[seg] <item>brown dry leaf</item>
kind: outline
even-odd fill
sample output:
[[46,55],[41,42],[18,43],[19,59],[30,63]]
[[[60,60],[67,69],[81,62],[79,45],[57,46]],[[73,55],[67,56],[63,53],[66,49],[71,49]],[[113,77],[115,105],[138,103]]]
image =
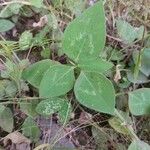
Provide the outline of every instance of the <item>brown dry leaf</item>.
[[12,146],[11,146],[10,150],[31,150],[31,147],[29,143],[23,143],[19,144],[12,144]]
[[33,23],[33,27],[41,27],[45,26],[48,22],[48,19],[46,15],[44,15],[44,16],[40,18],[39,22],[36,23],[36,22]]
[[1,62],[0,64],[0,71],[4,70],[5,68],[5,67]]
[[78,121],[80,124],[87,124],[92,118],[92,117],[89,113],[85,112],[81,112],[80,117]]
[[37,147],[32,150],[43,150],[45,148],[49,148],[50,146],[50,144],[42,144]]
[[26,143],[30,144],[31,142],[31,141],[19,132],[18,131],[14,131],[16,132],[13,132],[9,134],[5,137],[3,141],[4,145],[7,145],[7,143],[10,139],[12,143],[17,144]]
[[117,65],[116,68],[116,72],[114,77],[114,81],[117,83],[121,78],[120,68],[119,70],[120,65]]

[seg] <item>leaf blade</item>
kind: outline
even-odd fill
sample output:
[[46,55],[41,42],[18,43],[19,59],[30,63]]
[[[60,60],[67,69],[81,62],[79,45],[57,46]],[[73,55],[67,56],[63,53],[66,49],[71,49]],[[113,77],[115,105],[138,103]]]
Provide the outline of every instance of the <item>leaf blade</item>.
[[0,127],[5,131],[10,133],[11,131],[12,133],[14,123],[13,116],[12,112],[11,112],[10,108],[6,107],[2,105],[0,105]]
[[39,140],[40,132],[40,130],[36,123],[32,118],[28,117],[27,117],[24,122],[22,126],[22,130],[24,135],[28,137],[33,141],[35,142]]
[[40,85],[39,92],[41,97],[46,97],[44,98],[60,96],[65,94],[71,90],[74,84],[75,79],[74,74],[74,67],[67,66],[59,64],[59,65],[54,66],[46,71],[44,75]]
[[14,23],[6,19],[0,19],[0,32],[5,32],[10,30],[16,25]]
[[147,78],[150,74],[150,63],[149,58],[150,60],[150,48],[144,48],[142,52],[139,53],[138,51],[134,51],[132,55],[135,65],[136,63],[139,55],[140,55],[141,60],[139,68],[141,72],[147,76]]
[[129,150],[150,150],[150,146],[146,143],[142,141],[138,140],[134,140],[130,145],[128,149]]
[[83,71],[89,72],[104,73],[106,72],[113,67],[113,64],[111,62],[105,61],[99,58],[84,58],[86,59],[81,59],[79,63],[78,62],[78,67]]
[[84,13],[69,24],[64,33],[63,44],[63,50],[64,52],[68,57],[76,62],[81,58],[83,58],[87,56],[95,56],[97,57],[104,47],[105,43],[106,33],[106,28],[105,21],[104,10],[102,2],[98,2],[93,6],[87,9]]
[[150,88],[142,88],[140,89],[139,89],[129,93],[129,108],[132,114],[137,116],[141,115],[145,115],[150,114],[150,99],[149,101],[150,93]]
[[44,73],[45,72],[51,67],[60,63],[53,61],[52,61],[48,59],[44,59],[46,60],[43,60],[33,64],[27,68],[23,71],[23,79],[27,80],[30,84],[37,88],[39,88],[41,80],[42,80]]
[[112,84],[107,78],[100,74],[88,73],[81,72],[75,84],[74,90],[77,100],[83,105],[91,109],[93,109],[96,111],[105,113],[110,114],[114,114],[115,104],[115,92]]
[[53,114],[54,113],[55,113],[60,110],[63,104],[64,100],[59,98],[49,98],[51,99],[44,100],[39,103],[36,108],[36,112],[39,113],[39,114],[44,116],[47,117]]

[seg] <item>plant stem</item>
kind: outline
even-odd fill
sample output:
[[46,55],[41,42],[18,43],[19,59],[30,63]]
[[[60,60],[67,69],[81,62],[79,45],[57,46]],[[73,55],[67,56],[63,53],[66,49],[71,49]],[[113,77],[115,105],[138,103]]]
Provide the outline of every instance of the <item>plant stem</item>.
[[[18,101],[23,100],[46,100],[48,98],[36,97],[21,97],[19,98],[13,98],[1,99],[1,101],[7,101],[14,100]],[[1,102],[0,101],[0,103],[1,103]]]
[[29,2],[25,1],[19,1],[15,0],[17,1],[4,2],[0,4],[0,6],[3,6],[16,3],[20,3],[26,5],[31,5]]

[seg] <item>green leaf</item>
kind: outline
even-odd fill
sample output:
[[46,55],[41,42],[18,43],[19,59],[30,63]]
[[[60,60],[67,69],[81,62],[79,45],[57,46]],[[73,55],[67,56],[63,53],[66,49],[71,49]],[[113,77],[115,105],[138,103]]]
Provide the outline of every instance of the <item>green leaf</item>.
[[71,116],[72,110],[71,104],[66,100],[64,100],[64,102],[62,106],[61,107],[61,108],[58,113],[59,120],[63,125],[67,123],[68,123],[69,120]]
[[10,133],[11,131],[12,133],[14,121],[13,119],[13,115],[10,109],[10,108],[4,106],[0,104],[0,127],[5,131]]
[[75,0],[77,1],[73,0],[65,0],[64,2],[66,6],[66,8],[70,9],[76,16],[81,15],[82,12],[85,8],[86,4],[85,0]]
[[45,44],[45,39],[46,35],[49,31],[49,26],[45,26],[44,28],[43,26],[43,30],[42,28],[39,33],[38,33],[34,36],[32,44],[34,45],[32,46],[43,46],[44,42]]
[[5,32],[10,30],[16,25],[10,21],[6,19],[0,19],[0,32]]
[[53,29],[54,30],[56,30],[58,27],[58,20],[57,15],[56,17],[54,13],[52,13],[47,15],[48,23],[47,23],[49,27]]
[[5,97],[5,92],[6,80],[0,80],[0,100],[3,99],[4,95]]
[[103,60],[99,58],[84,58],[86,59],[81,59],[79,63],[78,62],[78,66],[81,70],[89,72],[106,73],[104,72],[106,72],[113,67],[113,64],[109,62]]
[[18,42],[14,41],[6,40],[8,41],[4,40],[0,40],[1,49],[0,54],[0,55],[4,55],[8,57],[10,57],[11,53],[15,48],[17,44],[17,43]]
[[105,113],[110,114],[114,114],[115,104],[115,92],[114,88],[112,84],[107,78],[100,74],[91,73],[87,73],[81,72],[81,73],[76,81],[74,89],[75,95],[78,101],[85,106],[96,111]]
[[33,64],[24,70],[22,74],[23,78],[23,79],[27,80],[30,84],[37,88],[39,88],[41,80],[42,80],[44,74],[49,68],[55,66],[53,65],[58,65],[59,63],[54,61],[48,60],[50,59],[47,59],[43,60]]
[[46,59],[50,58],[51,50],[48,48],[46,48],[41,51],[41,56]]
[[29,1],[31,4],[32,5],[38,8],[40,8],[44,6],[43,4],[43,0],[29,0]]
[[34,100],[28,101],[29,100],[26,101],[24,100],[19,103],[20,104],[20,108],[22,112],[31,117],[36,117],[37,115],[36,110],[35,110],[38,103],[38,100]]
[[7,83],[7,87],[5,88],[6,96],[9,97],[13,97],[11,98],[15,97],[16,94],[18,90],[16,83],[12,81],[11,81]]
[[56,65],[50,68],[45,72],[39,88],[40,97],[44,97],[46,98],[50,97],[54,97],[62,95],[64,95],[72,89],[74,84],[75,79],[74,74],[74,67],[67,66],[59,64],[60,65]]
[[[150,48],[146,48],[142,51],[144,52],[141,52],[141,61],[140,68],[139,68],[141,72],[147,76],[149,76],[150,74],[150,60],[149,62],[150,58]],[[133,56],[134,63],[136,63],[138,58],[139,52],[138,51],[134,51],[132,56]]]
[[62,2],[64,1],[61,0],[51,0],[51,1],[54,6],[54,7],[58,7],[62,6]]
[[128,71],[130,72],[127,72],[127,77],[130,82],[134,83],[138,83],[139,84],[148,82],[148,78],[141,72],[139,72],[137,78],[134,77],[134,73],[132,71]]
[[27,117],[24,122],[22,126],[22,130],[24,135],[27,137],[29,137],[32,141],[37,142],[39,140],[40,134],[40,130],[36,123],[32,118],[28,117]]
[[7,97],[7,98],[10,97],[14,97],[16,94],[18,90],[15,82],[13,81],[6,80],[2,80],[2,82],[0,79],[0,100]]
[[119,61],[123,60],[124,56],[124,55],[120,50],[112,48],[111,46],[106,46],[103,52],[101,52],[100,56],[105,59],[115,61]]
[[116,24],[118,33],[120,37],[123,41],[124,42],[128,44],[131,44],[134,40],[138,39],[141,40],[143,35],[144,30],[144,26],[142,26],[138,28],[132,26],[127,22],[121,19],[117,20]]
[[145,40],[144,46],[147,48],[150,48],[150,37],[147,37]]
[[22,4],[16,3],[14,4],[10,4],[4,7],[0,12],[0,17],[2,18],[6,18],[10,17],[15,14],[18,14],[20,10],[20,9],[22,6]]
[[64,52],[68,57],[76,62],[78,62],[81,58],[85,58],[88,56],[93,56],[97,57],[103,49],[105,44],[106,33],[105,18],[104,14],[104,10],[102,2],[98,2],[93,6],[89,8],[81,15],[71,22],[66,29],[64,33],[63,43],[63,50]]
[[36,112],[41,115],[45,117],[48,117],[54,113],[58,112],[59,121],[63,124],[69,123],[68,122],[71,116],[72,109],[71,104],[67,101],[69,100],[65,99],[54,97],[56,98],[49,98],[48,100],[44,100],[39,103],[36,108]]
[[114,128],[117,132],[127,135],[125,134],[129,134],[128,130],[126,130],[128,129],[123,126],[125,125],[122,125],[122,123],[120,119],[114,117],[114,118],[109,119],[109,123],[112,128]]
[[39,113],[39,114],[44,116],[47,117],[53,114],[54,113],[55,113],[61,109],[64,103],[64,99],[58,98],[49,98],[51,99],[41,101],[37,106],[36,109],[37,113]]
[[150,146],[146,143],[142,141],[138,140],[134,140],[130,145],[128,149],[129,150],[150,150]]
[[150,114],[150,88],[143,88],[136,90],[132,92],[129,92],[129,108],[132,114],[137,116],[142,115]]
[[19,46],[21,50],[27,50],[29,47],[30,49],[30,47],[32,44],[33,35],[32,34],[30,31],[24,31],[21,35],[19,41]]
[[120,118],[119,119],[116,115],[116,117],[112,117],[112,118],[108,120],[110,121],[108,121],[110,126],[116,130],[116,131],[125,135],[131,134],[130,133],[128,129],[127,129],[125,125],[132,125],[132,121],[131,118],[130,118],[128,113],[122,111],[118,111],[118,112],[124,120],[123,122]]
[[[6,59],[6,60],[5,64],[6,68],[5,70],[1,71],[1,77],[4,78],[9,78],[13,81],[14,81],[17,86],[21,83],[20,82],[22,74],[22,69],[19,65],[21,64],[17,64],[12,61],[13,60]],[[9,94],[9,89],[13,91],[14,91],[14,92],[10,92],[10,94],[13,93],[12,94],[14,93],[15,95],[15,90],[17,88],[12,89],[14,88],[11,89],[11,87],[9,88],[8,86],[8,90],[7,90]],[[10,85],[14,87],[16,86],[14,85]]]
[[0,116],[2,114],[5,109],[5,106],[4,106],[0,104]]

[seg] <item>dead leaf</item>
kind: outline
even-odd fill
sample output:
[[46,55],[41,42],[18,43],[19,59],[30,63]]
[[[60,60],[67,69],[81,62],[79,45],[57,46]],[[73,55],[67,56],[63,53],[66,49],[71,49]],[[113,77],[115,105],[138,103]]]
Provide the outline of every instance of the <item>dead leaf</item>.
[[78,121],[80,124],[87,124],[89,120],[90,121],[92,118],[92,117],[89,113],[85,112],[81,112],[80,117]]
[[116,68],[116,72],[114,77],[114,81],[117,83],[121,78],[120,68],[119,70],[120,65],[117,65]]
[[5,146],[6,144],[7,146],[7,144],[10,139],[12,143],[17,144],[26,143],[30,144],[31,142],[31,141],[19,132],[18,131],[14,131],[16,132],[13,132],[9,134],[5,137],[4,138],[3,142]]
[[45,26],[48,22],[48,19],[46,15],[44,15],[44,16],[40,18],[40,21],[36,23],[36,22],[33,23],[33,27],[41,27]]
[[5,70],[5,66],[1,63],[0,64],[0,71]]
[[35,150],[44,150],[42,149],[50,147],[50,144],[42,144],[37,147],[33,149]]

